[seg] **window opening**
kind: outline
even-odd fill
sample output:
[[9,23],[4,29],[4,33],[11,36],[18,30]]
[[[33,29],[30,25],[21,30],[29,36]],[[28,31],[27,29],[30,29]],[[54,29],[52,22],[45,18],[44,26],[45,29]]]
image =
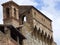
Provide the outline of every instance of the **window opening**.
[[9,10],[10,12],[9,8],[6,8],[6,14],[8,18],[10,15]]
[[14,7],[14,15],[16,18],[16,9]]
[[26,16],[23,16],[22,19],[22,24],[26,22]]

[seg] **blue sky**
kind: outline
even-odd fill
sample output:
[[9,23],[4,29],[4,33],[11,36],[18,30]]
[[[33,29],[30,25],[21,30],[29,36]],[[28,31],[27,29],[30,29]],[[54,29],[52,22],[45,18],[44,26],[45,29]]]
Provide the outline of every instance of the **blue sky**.
[[[60,45],[60,34],[59,36],[60,32],[59,29],[60,31],[60,26],[59,28],[60,24],[60,0],[14,0],[17,4],[22,5],[33,5],[34,6],[48,17],[53,20],[52,25],[54,33],[53,31],[53,33],[55,42],[57,42],[57,45]],[[10,0],[0,0],[0,24],[4,22],[2,22],[3,17],[3,13],[1,4]]]

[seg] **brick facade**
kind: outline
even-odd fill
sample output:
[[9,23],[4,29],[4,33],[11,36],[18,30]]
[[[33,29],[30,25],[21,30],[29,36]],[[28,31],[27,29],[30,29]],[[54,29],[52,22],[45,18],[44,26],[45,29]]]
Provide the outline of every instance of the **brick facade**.
[[20,6],[14,2],[13,1],[9,1],[7,2],[2,4],[3,8],[3,20],[4,24],[2,25],[0,25],[0,45],[56,45],[55,41],[54,43],[53,35],[52,24],[52,20],[50,19],[38,10],[34,7],[32,6]]

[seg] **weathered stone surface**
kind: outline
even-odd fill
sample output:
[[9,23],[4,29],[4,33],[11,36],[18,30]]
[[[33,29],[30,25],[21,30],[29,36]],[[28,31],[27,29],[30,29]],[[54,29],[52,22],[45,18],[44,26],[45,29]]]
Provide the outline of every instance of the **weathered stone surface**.
[[[0,33],[0,45],[56,45],[56,43],[54,43],[53,36],[52,23],[52,21],[47,17],[35,8],[36,7],[30,6],[20,6],[15,3],[16,2],[11,1],[7,2],[3,4],[2,3],[3,9],[3,19],[4,25],[0,27],[4,28],[4,30],[3,29],[1,29],[6,32],[4,34],[1,30]],[[24,17],[26,17],[25,21],[24,22]],[[9,8],[9,11],[7,11],[7,8]],[[10,17],[8,19],[7,15],[8,16]],[[13,25],[10,27],[8,26]],[[5,30],[5,26],[6,28]],[[7,14],[8,12],[8,15]]]

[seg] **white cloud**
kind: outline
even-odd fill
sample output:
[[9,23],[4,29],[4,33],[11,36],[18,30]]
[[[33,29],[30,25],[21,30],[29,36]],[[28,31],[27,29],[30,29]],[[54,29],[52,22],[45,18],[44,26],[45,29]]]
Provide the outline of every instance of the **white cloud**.
[[0,21],[1,25],[3,22],[2,19],[3,21],[2,11],[1,13],[2,9],[0,7]]
[[21,0],[23,1],[19,0],[20,1],[14,0],[16,2],[21,5],[34,5],[35,6],[39,4],[33,0]]

